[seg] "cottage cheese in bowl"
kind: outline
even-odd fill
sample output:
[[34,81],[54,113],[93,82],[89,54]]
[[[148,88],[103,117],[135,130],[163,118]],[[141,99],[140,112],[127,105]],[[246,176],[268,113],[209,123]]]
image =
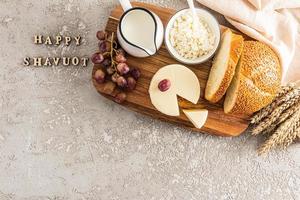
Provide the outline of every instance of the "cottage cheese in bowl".
[[211,14],[206,11],[202,9],[197,9],[197,12],[199,20],[199,24],[193,23],[193,15],[189,9],[185,9],[178,12],[172,17],[167,26],[166,30],[165,41],[167,48],[172,56],[179,61],[186,64],[196,64],[204,62],[213,56],[217,49],[220,41],[220,33],[219,24]]

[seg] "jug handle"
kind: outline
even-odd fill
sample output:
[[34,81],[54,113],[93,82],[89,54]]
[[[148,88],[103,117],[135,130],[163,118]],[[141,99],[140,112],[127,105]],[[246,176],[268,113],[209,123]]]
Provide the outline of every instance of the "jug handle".
[[129,0],[119,0],[120,3],[124,11],[126,11],[132,8],[132,6]]

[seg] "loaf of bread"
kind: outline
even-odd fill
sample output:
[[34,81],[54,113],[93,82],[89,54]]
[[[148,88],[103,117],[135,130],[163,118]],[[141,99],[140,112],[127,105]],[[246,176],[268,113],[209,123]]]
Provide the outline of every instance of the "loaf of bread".
[[215,103],[219,101],[223,97],[231,82],[235,72],[236,66],[242,52],[244,39],[241,35],[234,34],[230,29],[227,29],[222,35],[221,45],[219,50],[214,59],[213,63],[207,83],[205,91],[205,97],[209,102]]
[[243,51],[239,63],[238,63],[234,77],[227,92],[224,104],[224,113],[236,113],[251,114],[259,110],[269,104],[274,98],[277,92],[280,87],[281,79],[281,68],[279,60],[277,56],[273,50],[268,46],[260,42],[254,41],[245,41]]

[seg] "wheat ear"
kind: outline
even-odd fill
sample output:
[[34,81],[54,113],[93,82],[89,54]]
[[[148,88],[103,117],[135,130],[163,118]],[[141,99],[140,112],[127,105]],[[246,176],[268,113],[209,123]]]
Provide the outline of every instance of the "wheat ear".
[[275,98],[273,102],[258,112],[252,117],[251,124],[256,124],[258,123],[267,116],[280,104],[284,101],[286,101],[286,98],[283,98],[294,89],[294,87],[289,85],[290,86],[283,86]]
[[279,106],[275,108],[273,112],[272,112],[260,122],[257,126],[252,129],[252,133],[253,135],[257,135],[261,133],[278,120],[281,115],[285,110],[298,103],[300,98],[300,90],[296,90],[297,92],[297,96],[294,96],[294,98],[289,98],[291,97],[286,98],[289,99],[283,103]]
[[298,110],[300,110],[300,102],[298,102],[298,103],[292,106],[288,109],[287,109],[281,114],[280,118],[278,118],[276,122],[275,122],[271,125],[268,127],[263,131],[259,133],[256,134],[267,134],[271,133],[275,130],[277,126],[286,120]]
[[286,147],[290,145],[296,138],[300,131],[300,110],[299,110],[291,116],[285,121],[279,125],[275,132],[258,150],[258,154],[260,155],[264,154],[268,152],[273,148],[277,146]]

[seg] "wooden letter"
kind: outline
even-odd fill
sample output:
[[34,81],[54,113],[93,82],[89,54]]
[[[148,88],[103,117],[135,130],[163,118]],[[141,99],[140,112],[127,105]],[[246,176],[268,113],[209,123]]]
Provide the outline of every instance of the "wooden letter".
[[56,38],[56,45],[60,45],[61,40],[62,42],[62,37],[59,35],[57,35]]
[[30,62],[30,58],[28,57],[27,57],[23,59],[23,65],[25,66],[29,66],[30,64],[29,60]]
[[60,60],[61,59],[56,57],[54,58],[53,59],[54,65],[57,66],[58,66]]
[[77,36],[79,37],[74,37],[75,41],[76,41],[76,45],[79,46],[81,42],[81,36]]
[[65,66],[69,66],[70,64],[70,58],[68,57],[63,57],[63,65]]
[[48,57],[47,57],[44,63],[44,66],[51,66],[51,63]]
[[42,66],[42,58],[33,58],[33,62],[34,60],[33,65],[36,66]]
[[83,65],[81,66],[86,67],[87,65],[87,61],[88,63],[89,58],[82,58],[81,60],[83,61]]
[[65,43],[68,47],[71,41],[71,37],[65,37]]
[[34,44],[42,44],[43,42],[42,41],[42,37],[44,36],[40,35],[35,35],[34,38]]
[[45,41],[45,44],[48,45],[52,45],[52,42],[50,36],[48,36]]
[[77,66],[79,63],[79,58],[77,57],[73,57],[72,60],[72,65]]

